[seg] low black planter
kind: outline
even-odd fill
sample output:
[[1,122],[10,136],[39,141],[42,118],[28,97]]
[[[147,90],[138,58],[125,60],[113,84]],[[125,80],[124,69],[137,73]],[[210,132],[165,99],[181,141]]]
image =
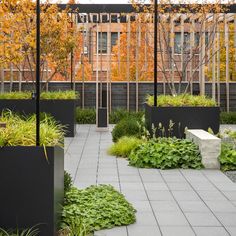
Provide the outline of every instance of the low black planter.
[[[75,104],[75,100],[71,99],[73,100],[41,100],[40,103],[40,108],[41,112],[44,112],[52,115],[55,119],[55,120],[59,122],[66,127],[66,131],[65,136],[68,137],[74,137],[76,132],[76,127],[75,110],[76,106]],[[6,109],[16,112],[20,114],[27,115],[35,113],[35,102],[34,100],[26,99],[25,100],[21,99],[0,99],[0,112],[1,112]]]
[[107,112],[107,108],[105,107],[99,107],[98,110],[98,128],[107,128],[108,126],[108,121]]
[[146,126],[150,133],[152,133],[152,126],[157,127],[157,132],[156,130],[157,135],[162,135],[162,130],[158,129],[160,122],[165,129],[165,136],[170,136],[169,128],[170,120],[172,120],[174,124],[172,133],[170,134],[178,138],[185,138],[185,128],[192,129],[203,129],[207,131],[210,127],[215,134],[219,132],[219,123],[220,107],[156,107],[145,104],[145,114]]
[[[5,229],[16,228],[29,228],[39,224],[37,227],[40,231],[40,236],[51,236],[56,235],[57,225],[60,219],[64,195],[64,150],[59,147],[46,147],[46,152],[43,147],[33,147],[17,146],[15,147],[6,147],[0,148],[0,223],[0,227]],[[47,162],[46,155],[48,159]]]

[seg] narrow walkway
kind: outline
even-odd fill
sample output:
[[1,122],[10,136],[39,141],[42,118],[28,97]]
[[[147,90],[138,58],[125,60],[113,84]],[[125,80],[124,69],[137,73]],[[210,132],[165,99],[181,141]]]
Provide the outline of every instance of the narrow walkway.
[[216,170],[177,170],[138,169],[128,166],[128,162],[125,159],[112,157],[107,154],[107,149],[112,143],[111,132],[96,132],[95,125],[81,125],[77,127],[77,136],[74,138],[67,138],[65,141],[65,168],[73,177],[75,186],[79,188],[84,188],[93,184],[111,184],[119,191],[121,191],[137,210],[137,222],[127,227],[119,227],[109,230],[100,231],[95,233],[96,236],[189,236],[195,235],[200,236],[225,236],[227,235],[236,236],[236,185],[221,172]]

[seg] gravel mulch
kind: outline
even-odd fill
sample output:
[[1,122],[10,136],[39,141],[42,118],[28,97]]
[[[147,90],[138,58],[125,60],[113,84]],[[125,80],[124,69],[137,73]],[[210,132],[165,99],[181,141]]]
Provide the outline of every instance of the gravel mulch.
[[224,172],[226,176],[232,180],[232,181],[236,183],[236,171],[227,171],[225,172]]

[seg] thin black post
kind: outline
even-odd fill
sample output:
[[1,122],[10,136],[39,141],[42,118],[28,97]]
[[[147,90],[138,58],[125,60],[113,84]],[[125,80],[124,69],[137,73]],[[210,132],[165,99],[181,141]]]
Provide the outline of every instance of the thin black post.
[[158,15],[158,11],[157,0],[154,0],[154,106],[157,106],[157,29]]
[[40,144],[40,0],[37,0],[36,5],[36,145],[39,146]]
[[[73,62],[74,58],[73,49],[71,49],[71,90],[73,90]],[[73,15],[71,11],[71,29],[73,29]]]

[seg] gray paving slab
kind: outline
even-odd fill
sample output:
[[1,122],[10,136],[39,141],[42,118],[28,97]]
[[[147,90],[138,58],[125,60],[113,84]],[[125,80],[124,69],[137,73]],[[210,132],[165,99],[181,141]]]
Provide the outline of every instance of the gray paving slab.
[[79,188],[85,188],[91,185],[104,184],[109,184],[126,196],[128,200],[137,209],[137,223],[126,227],[117,227],[112,229],[96,232],[95,235],[100,236],[177,236],[189,236],[193,235],[206,236],[215,236],[236,235],[236,184],[232,182],[220,171],[216,170],[184,170],[176,169],[172,170],[140,169],[129,166],[127,160],[122,158],[116,158],[107,154],[107,149],[112,143],[110,131],[99,133],[94,125],[79,125],[77,128],[77,133],[75,138],[65,138],[65,169],[72,174],[75,186]]
[[[215,236],[229,236],[229,234],[225,229],[224,227],[193,227],[193,229],[195,232],[197,236],[212,236],[210,235]],[[233,234],[231,235],[233,236]]]
[[161,226],[161,231],[163,236],[194,236],[195,234],[191,227],[189,226]]

